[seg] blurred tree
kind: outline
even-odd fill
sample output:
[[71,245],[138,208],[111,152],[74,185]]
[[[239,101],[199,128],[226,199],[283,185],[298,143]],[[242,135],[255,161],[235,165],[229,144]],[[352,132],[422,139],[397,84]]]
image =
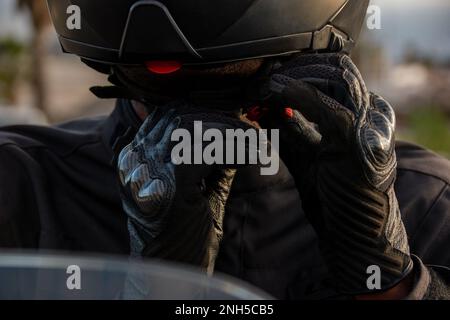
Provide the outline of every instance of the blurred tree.
[[407,121],[407,128],[402,137],[404,139],[409,140],[424,146],[450,159],[450,121],[440,106],[432,106],[422,106],[421,108],[413,110],[408,116]]
[[8,105],[14,105],[17,103],[16,86],[21,74],[21,67],[24,62],[24,54],[26,50],[25,46],[21,43],[12,38],[0,39],[0,103]]
[[32,85],[34,93],[36,107],[45,112],[47,102],[45,80],[44,66],[45,48],[45,34],[46,28],[50,25],[50,21],[47,6],[45,0],[17,0],[19,9],[29,10],[33,27],[33,33],[31,46],[32,64]]

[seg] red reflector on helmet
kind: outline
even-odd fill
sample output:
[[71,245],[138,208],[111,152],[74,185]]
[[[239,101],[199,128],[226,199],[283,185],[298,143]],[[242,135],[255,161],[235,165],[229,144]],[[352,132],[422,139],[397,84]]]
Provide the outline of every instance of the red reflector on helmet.
[[182,65],[179,61],[149,61],[145,63],[148,70],[153,73],[158,74],[168,74],[173,73],[181,69]]

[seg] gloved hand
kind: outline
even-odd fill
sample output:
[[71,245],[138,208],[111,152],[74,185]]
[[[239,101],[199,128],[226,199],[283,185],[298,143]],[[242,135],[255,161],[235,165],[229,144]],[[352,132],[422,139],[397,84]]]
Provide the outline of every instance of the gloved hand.
[[[193,138],[194,120],[203,122],[203,130],[215,128],[223,132],[229,128],[245,128],[249,126],[236,118],[219,113],[208,112],[183,105],[173,107],[173,109],[159,108],[152,113],[144,123],[132,143],[123,149],[118,158],[118,166],[122,192],[122,198],[124,209],[129,218],[128,222],[131,245],[131,255],[135,257],[146,257],[159,258],[202,266],[212,271],[223,231],[222,226],[225,206],[236,170],[224,166],[200,164],[196,165],[182,164],[176,165],[172,162],[171,155],[174,144],[170,139],[175,129],[180,128],[188,130]],[[192,139],[192,150],[194,150],[194,139]]]
[[381,290],[386,290],[394,286],[407,276],[412,268],[407,236],[402,221],[394,189],[396,175],[395,132],[395,116],[392,107],[379,96],[369,93],[358,70],[349,57],[342,54],[301,55],[277,70],[270,80],[265,103],[270,107],[268,115],[260,120],[263,126],[280,129],[280,155],[296,181],[303,203],[304,210],[318,235],[322,251],[338,290],[343,293],[354,295],[373,292],[367,287],[367,280],[371,274],[367,270],[369,266],[378,266],[381,270]]

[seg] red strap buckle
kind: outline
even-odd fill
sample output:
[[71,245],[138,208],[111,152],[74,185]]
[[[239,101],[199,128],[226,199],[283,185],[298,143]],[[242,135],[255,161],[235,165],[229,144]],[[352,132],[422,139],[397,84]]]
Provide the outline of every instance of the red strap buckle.
[[181,69],[183,67],[182,66],[181,62],[177,61],[165,61],[162,60],[158,61],[149,61],[145,63],[146,66],[149,71],[156,74],[170,74],[175,72]]

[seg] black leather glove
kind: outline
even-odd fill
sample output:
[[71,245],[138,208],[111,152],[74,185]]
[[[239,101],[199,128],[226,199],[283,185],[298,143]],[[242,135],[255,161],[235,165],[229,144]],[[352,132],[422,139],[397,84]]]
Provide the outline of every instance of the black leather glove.
[[374,265],[381,269],[381,290],[389,289],[406,277],[412,268],[407,236],[402,221],[394,189],[396,174],[395,137],[395,116],[392,107],[379,96],[369,93],[359,72],[348,56],[340,54],[301,55],[276,71],[270,81],[266,104],[271,108],[268,115],[260,123],[271,128],[280,128],[280,155],[294,177],[302,199],[305,212],[318,234],[322,251],[338,290],[351,295],[373,292],[367,287],[368,267]]
[[178,105],[167,108],[159,108],[152,113],[142,126],[132,143],[123,149],[118,158],[118,167],[122,189],[123,207],[129,218],[129,229],[131,245],[131,255],[135,257],[146,257],[159,258],[202,266],[212,271],[223,231],[222,226],[225,206],[236,170],[217,165],[192,165],[184,164],[176,165],[172,162],[171,153],[174,145],[171,141],[172,132],[178,128],[186,129],[193,135],[194,121],[203,121],[203,129],[216,128],[223,132],[229,128],[248,128],[249,126],[238,119],[221,113],[208,112],[185,105]]

